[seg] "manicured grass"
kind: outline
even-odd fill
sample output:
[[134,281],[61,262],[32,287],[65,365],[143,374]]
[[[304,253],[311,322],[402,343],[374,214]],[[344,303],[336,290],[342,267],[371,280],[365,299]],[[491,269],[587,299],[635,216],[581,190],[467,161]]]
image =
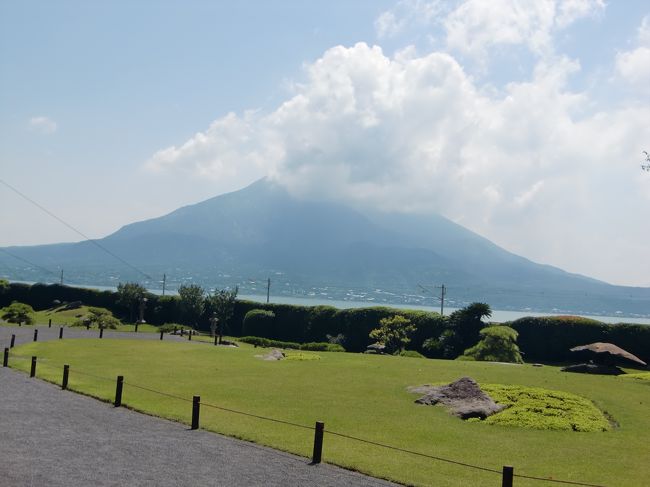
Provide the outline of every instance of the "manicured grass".
[[[60,383],[63,363],[71,364],[70,388],[107,400],[113,399],[116,375],[125,375],[124,404],[138,410],[189,423],[192,395],[201,395],[201,427],[307,456],[311,454],[313,431],[206,407],[211,404],[312,427],[315,421],[325,421],[324,461],[409,484],[444,486],[478,486],[501,485],[497,475],[354,441],[326,433],[333,431],[432,455],[499,470],[504,465],[513,465],[518,474],[615,486],[646,485],[650,474],[648,435],[650,431],[650,389],[645,381],[621,380],[615,377],[561,373],[557,367],[536,367],[477,362],[427,360],[401,357],[319,352],[321,360],[293,361],[264,361],[255,357],[266,350],[244,346],[239,348],[213,347],[186,342],[134,341],[86,339],[26,344],[15,349],[10,364],[27,372],[31,355],[39,356],[38,377]],[[467,375],[484,384],[514,384],[573,393],[591,400],[621,425],[609,432],[548,431],[461,421],[441,408],[413,404],[417,396],[406,391],[408,386],[456,380]],[[517,478],[516,487],[559,485]],[[138,385],[186,398],[187,402],[134,387]],[[108,378],[103,381],[81,372]]]
[[[52,324],[58,326],[65,325],[69,326],[78,321],[79,318],[88,314],[88,306],[82,306],[78,308],[69,310],[63,310],[63,306],[58,308],[41,310],[35,312],[35,323],[38,325],[48,324],[49,320],[52,319]],[[154,333],[158,332],[158,327],[148,324],[141,324],[138,328],[138,332],[150,333]],[[135,325],[131,324],[121,324],[117,326],[116,331],[129,332],[135,331]]]

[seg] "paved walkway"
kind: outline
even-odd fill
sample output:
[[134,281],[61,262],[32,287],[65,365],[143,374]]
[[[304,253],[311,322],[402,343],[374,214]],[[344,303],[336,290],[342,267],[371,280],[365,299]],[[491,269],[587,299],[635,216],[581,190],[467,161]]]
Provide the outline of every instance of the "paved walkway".
[[[204,431],[191,431],[184,425],[130,411],[61,389],[55,385],[36,379],[30,379],[27,374],[0,367],[0,486],[14,487],[61,486],[236,486],[389,486],[393,484],[327,465],[309,465],[307,459]],[[0,347],[8,346],[7,334],[15,333],[16,328],[0,327]],[[26,333],[20,333],[23,342],[33,339],[33,328],[28,328]],[[58,337],[58,327],[53,329],[53,336]],[[135,338],[134,334],[126,334],[130,338]],[[97,333],[75,330],[82,333]]]

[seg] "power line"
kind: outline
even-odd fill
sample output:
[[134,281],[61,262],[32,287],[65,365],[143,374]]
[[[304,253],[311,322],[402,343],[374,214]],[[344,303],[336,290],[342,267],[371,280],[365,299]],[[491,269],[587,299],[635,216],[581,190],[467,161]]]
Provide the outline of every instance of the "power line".
[[48,269],[34,263],[26,259],[13,254],[6,250],[0,247],[0,251],[5,253],[6,254],[31,266],[38,268],[47,273],[54,275],[56,275],[57,274],[53,272]]
[[111,256],[137,272],[141,274],[151,281],[152,277],[139,269],[106,248],[100,244],[95,240],[90,238],[83,233],[44,207],[5,181],[0,178],[0,182],[20,196],[34,205],[79,235]]

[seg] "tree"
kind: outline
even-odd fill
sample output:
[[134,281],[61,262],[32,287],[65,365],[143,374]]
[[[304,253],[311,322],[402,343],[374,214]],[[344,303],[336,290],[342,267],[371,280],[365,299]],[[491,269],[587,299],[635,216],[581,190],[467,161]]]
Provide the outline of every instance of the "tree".
[[90,307],[86,316],[80,320],[79,325],[89,323],[91,326],[96,325],[99,329],[104,329],[108,328],[112,329],[116,329],[120,322],[107,310],[103,308]]
[[481,361],[489,361],[519,363],[523,363],[520,351],[516,343],[518,332],[510,327],[502,325],[486,327],[480,331],[481,340],[477,344],[472,347],[468,348],[460,358]]
[[476,343],[480,338],[480,331],[485,325],[482,318],[488,318],[492,315],[490,306],[484,303],[476,302],[454,312],[449,317],[449,329],[451,333],[447,338],[448,346],[453,349],[453,356],[460,354],[467,348]]
[[146,288],[137,283],[131,282],[119,283],[117,290],[118,295],[117,304],[123,307],[129,314],[130,322],[134,322],[135,318],[134,317],[141,299],[145,297],[147,293]]
[[396,315],[392,317],[382,318],[379,323],[379,328],[374,329],[369,333],[370,338],[385,346],[387,353],[400,353],[410,341],[409,335],[415,331],[415,326],[411,324],[410,320],[400,315]]
[[195,327],[196,329],[205,309],[205,290],[199,285],[191,284],[193,285],[181,285],[178,290],[180,302],[180,306],[182,315],[182,320],[185,324]]
[[12,304],[3,309],[2,319],[10,323],[17,323],[19,326],[23,324],[30,325],[34,324],[34,311],[32,307],[26,304],[14,301]]
[[218,330],[220,337],[224,333],[234,313],[235,304],[238,291],[238,286],[233,289],[224,289],[220,290],[216,289],[212,295],[208,297],[208,306],[216,319],[211,321],[211,332],[214,337]]

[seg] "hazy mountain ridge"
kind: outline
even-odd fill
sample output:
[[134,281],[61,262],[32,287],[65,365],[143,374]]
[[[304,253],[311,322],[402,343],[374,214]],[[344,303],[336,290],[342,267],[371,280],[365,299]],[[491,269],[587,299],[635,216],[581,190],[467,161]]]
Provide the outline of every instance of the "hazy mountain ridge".
[[[642,313],[650,296],[650,289],[614,286],[584,276],[567,273],[555,267],[535,263],[502,249],[488,240],[438,215],[421,216],[358,211],[338,203],[298,201],[282,189],[264,179],[243,189],[180,208],[164,216],[127,225],[96,242],[148,274],[179,276],[211,287],[239,284],[251,277],[258,278],[272,274],[283,276],[285,291],[292,286],[304,289],[332,286],[338,294],[348,288],[381,289],[399,296],[421,293],[417,284],[446,284],[458,303],[481,300],[502,308],[569,309],[585,312],[585,307],[600,306],[592,312],[625,310],[631,313]],[[46,268],[64,268],[68,272],[94,273],[96,279],[141,280],[142,276],[104,252],[91,242],[8,248],[12,254]],[[3,252],[0,263],[11,270],[19,264]]]

